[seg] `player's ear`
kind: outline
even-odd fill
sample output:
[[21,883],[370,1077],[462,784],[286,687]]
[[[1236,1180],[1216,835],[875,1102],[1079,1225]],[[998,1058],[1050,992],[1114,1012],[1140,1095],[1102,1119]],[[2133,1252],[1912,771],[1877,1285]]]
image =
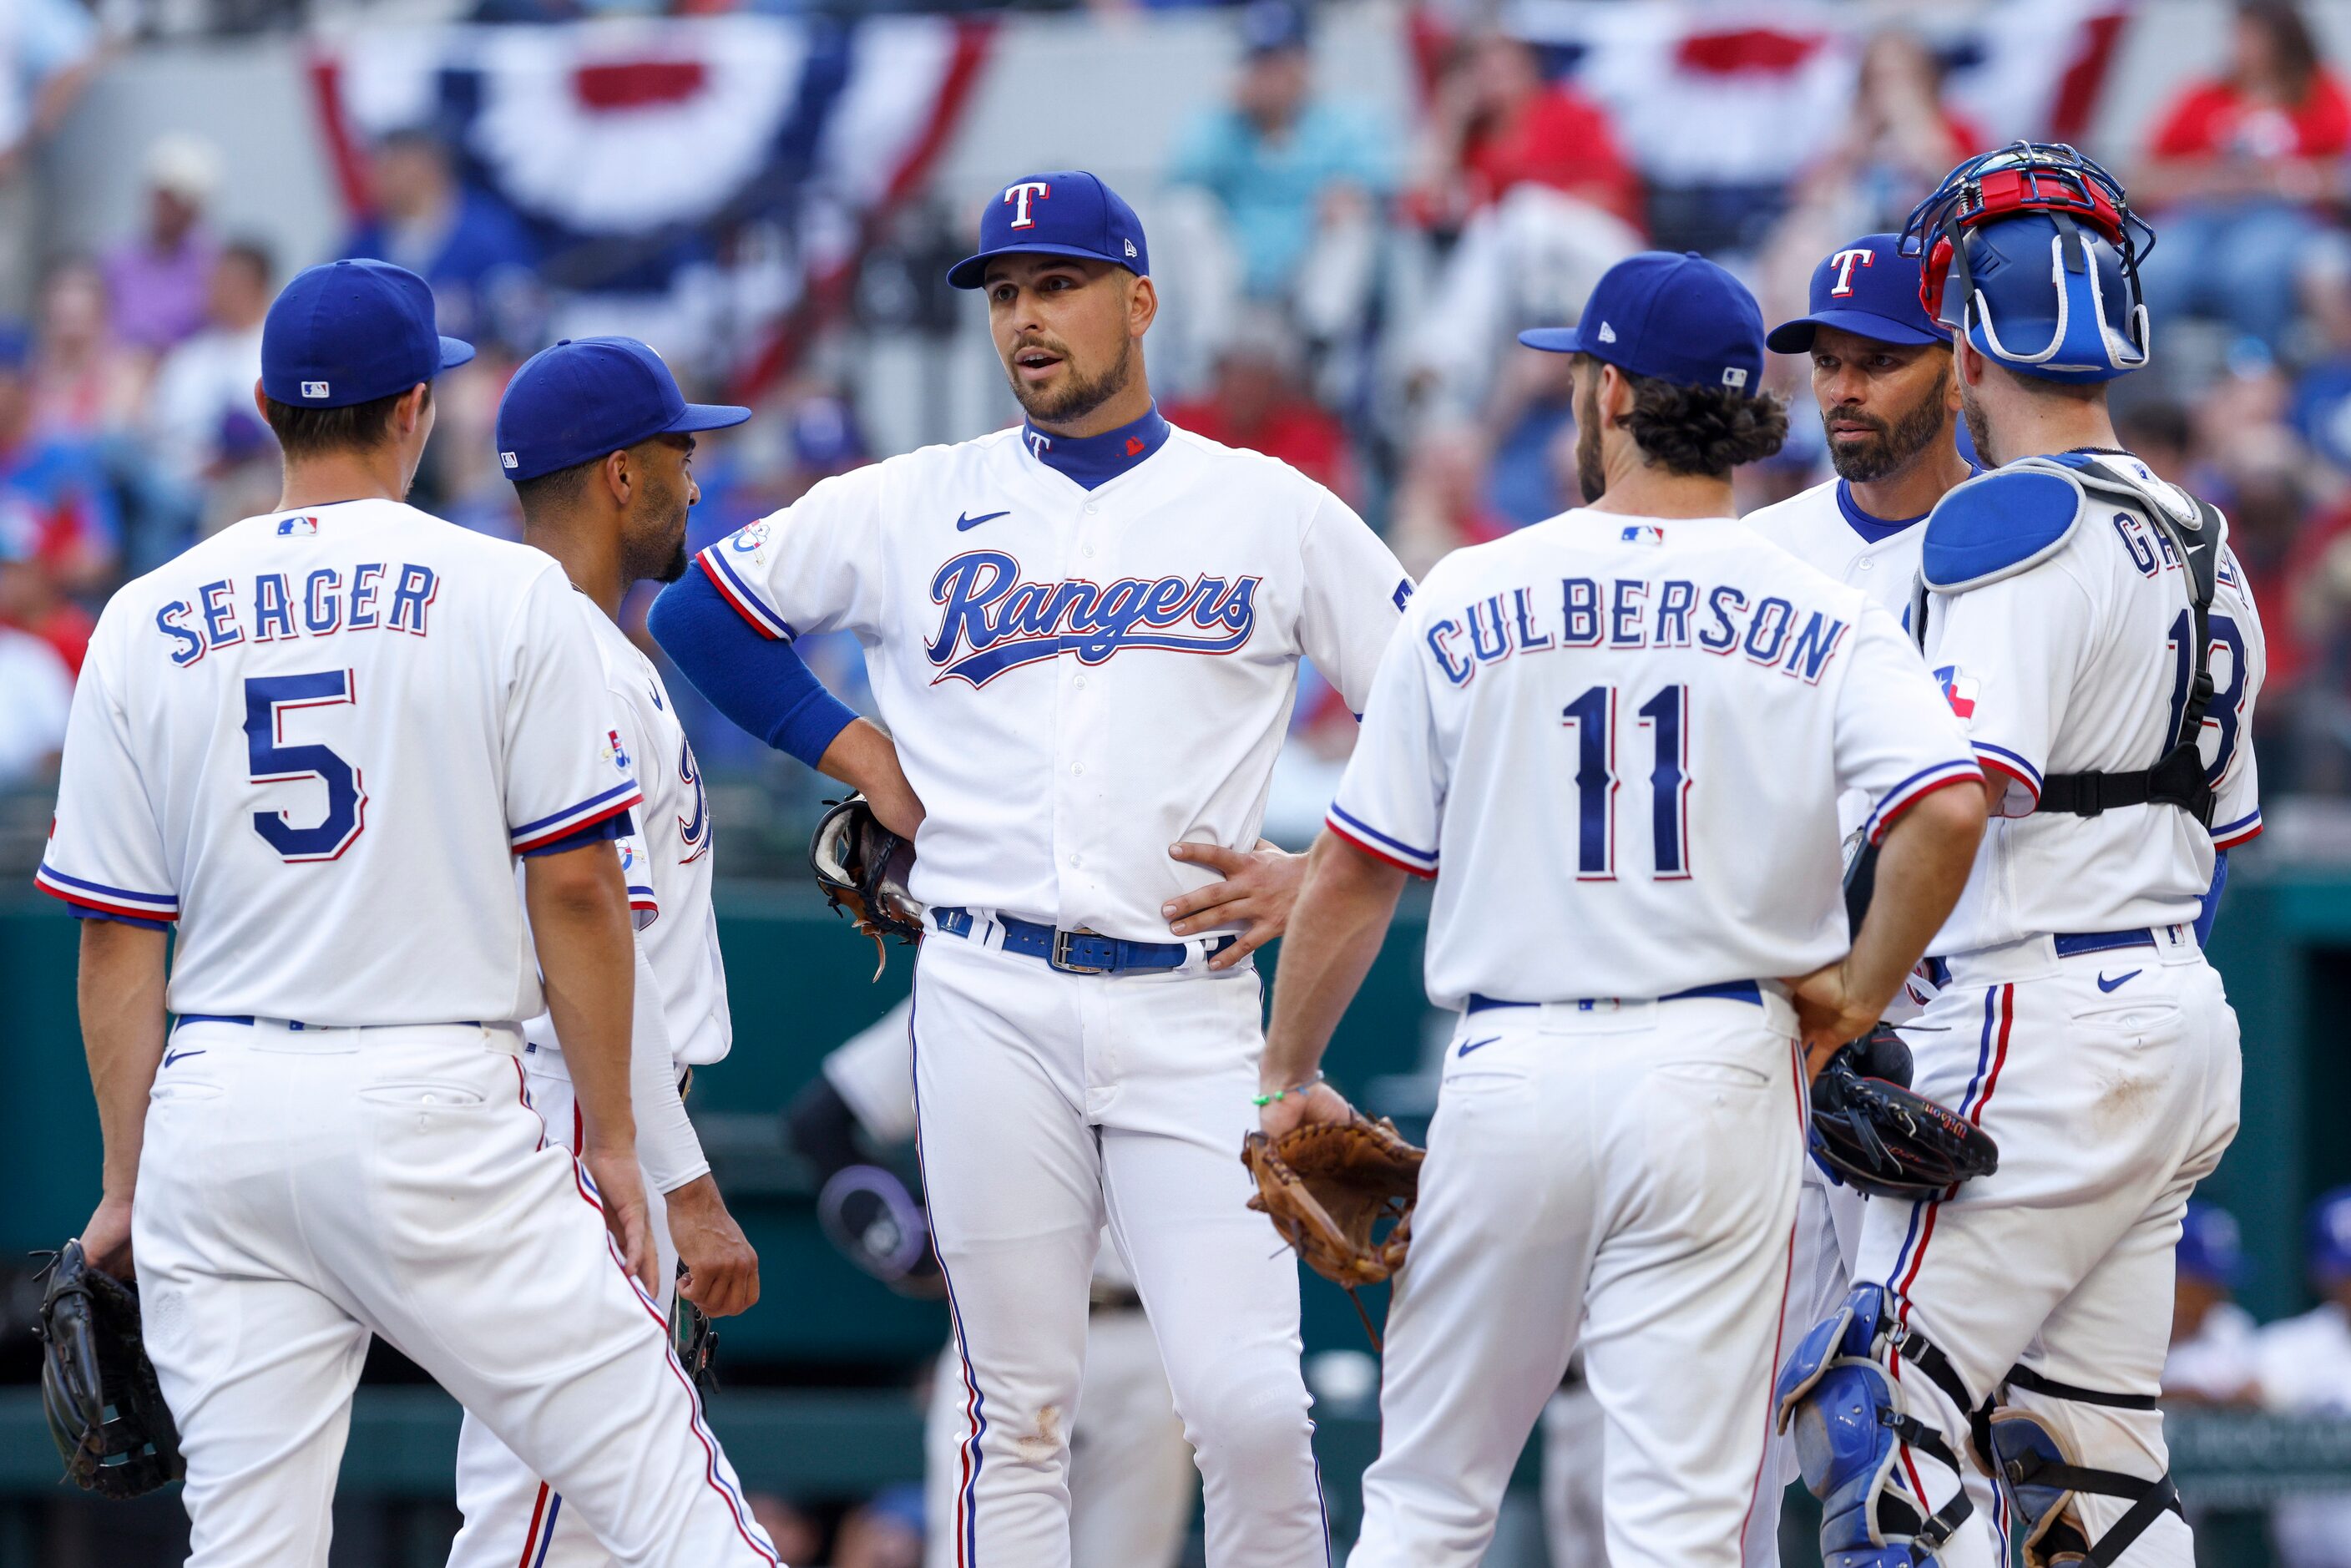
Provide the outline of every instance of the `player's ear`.
[[630,453],[625,449],[619,449],[607,455],[599,466],[599,476],[610,497],[615,503],[625,508],[630,502],[634,478],[631,465]]
[[1129,336],[1139,339],[1146,332],[1155,319],[1157,305],[1155,286],[1148,276],[1135,277],[1130,291],[1128,302]]
[[1964,334],[1954,334],[1954,349],[1956,374],[1954,382],[1979,387],[1984,382],[1988,361]]
[[252,390],[253,402],[256,412],[266,427],[268,423],[268,400],[260,379],[256,378]]

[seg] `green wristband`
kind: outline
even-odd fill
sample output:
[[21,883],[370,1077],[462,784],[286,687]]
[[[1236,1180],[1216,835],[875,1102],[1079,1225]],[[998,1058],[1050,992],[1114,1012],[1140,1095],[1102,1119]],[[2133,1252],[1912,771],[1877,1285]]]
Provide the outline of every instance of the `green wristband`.
[[1313,1076],[1305,1081],[1272,1093],[1253,1096],[1251,1103],[1259,1108],[1282,1100],[1291,1093],[1304,1092],[1325,1081],[1325,1074],[1319,1070]]

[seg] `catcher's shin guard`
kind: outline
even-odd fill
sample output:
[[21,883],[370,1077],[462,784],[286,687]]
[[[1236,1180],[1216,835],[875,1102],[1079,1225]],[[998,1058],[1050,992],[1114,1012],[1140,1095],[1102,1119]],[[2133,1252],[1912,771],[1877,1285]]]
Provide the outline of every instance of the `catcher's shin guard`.
[[1779,1429],[1793,1432],[1802,1477],[1823,1506],[1821,1542],[1824,1568],[1907,1568],[1931,1561],[1972,1508],[1963,1487],[1938,1511],[1915,1491],[1900,1460],[1904,1443],[1960,1476],[1960,1461],[1939,1432],[1908,1414],[1901,1385],[1889,1375],[1890,1355],[1907,1337],[1894,1318],[1891,1296],[1882,1285],[1857,1284],[1834,1313],[1809,1332],[1781,1373],[1774,1388]]
[[[2029,1412],[2003,1407],[1991,1414],[1987,1439],[2003,1491],[2020,1517],[2023,1555],[2028,1568],[2111,1567],[2164,1511],[2182,1511],[2178,1490],[2169,1474],[2152,1479],[2079,1465],[2057,1434]],[[2011,1370],[2007,1382],[2054,1398],[2127,1408],[2153,1408],[2151,1396],[2112,1395],[2056,1383],[2020,1367]],[[2132,1505],[2114,1526],[2093,1544],[2074,1503],[2078,1492],[2128,1499]]]

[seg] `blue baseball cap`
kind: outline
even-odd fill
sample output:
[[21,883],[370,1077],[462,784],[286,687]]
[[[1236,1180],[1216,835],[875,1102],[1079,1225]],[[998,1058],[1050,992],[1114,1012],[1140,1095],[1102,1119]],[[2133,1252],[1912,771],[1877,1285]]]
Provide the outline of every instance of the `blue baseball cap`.
[[956,288],[976,289],[983,285],[987,261],[1002,255],[1041,254],[1096,259],[1119,265],[1140,276],[1148,274],[1148,254],[1142,225],[1132,207],[1094,174],[1079,170],[1028,175],[1004,187],[981,214],[979,249],[947,271],[946,281]]
[[1782,354],[1809,352],[1816,328],[1828,327],[1879,341],[1908,346],[1950,341],[1951,330],[1929,318],[1920,298],[1918,261],[1899,254],[1900,235],[1890,234],[1866,235],[1831,253],[1813,271],[1810,286],[1808,315],[1774,327],[1766,340],[1770,349]]
[[2176,1268],[2180,1276],[2222,1286],[2234,1286],[2241,1277],[2243,1261],[2239,1224],[2230,1211],[2207,1202],[2190,1201],[2183,1217],[2181,1236],[2176,1249]]
[[2340,1186],[2322,1195],[2312,1206],[2308,1225],[2308,1269],[2313,1275],[2328,1283],[2351,1278],[2351,1186]]
[[562,340],[533,356],[516,371],[501,401],[496,424],[496,444],[502,469],[510,480],[521,482],[598,459],[660,434],[690,433],[738,425],[752,416],[748,407],[688,403],[662,358],[647,345],[632,338],[611,336]]
[[1574,328],[1533,329],[1519,333],[1521,344],[1544,351],[1589,354],[1625,371],[1691,386],[1723,386],[1760,392],[1765,340],[1760,308],[1752,294],[1730,272],[1694,253],[1643,252],[1614,264],[1598,281]]
[[267,398],[290,406],[321,408],[355,405],[400,393],[475,357],[471,344],[437,333],[431,287],[416,274],[385,262],[358,258],[309,267],[294,277],[273,302],[264,321],[261,382]]

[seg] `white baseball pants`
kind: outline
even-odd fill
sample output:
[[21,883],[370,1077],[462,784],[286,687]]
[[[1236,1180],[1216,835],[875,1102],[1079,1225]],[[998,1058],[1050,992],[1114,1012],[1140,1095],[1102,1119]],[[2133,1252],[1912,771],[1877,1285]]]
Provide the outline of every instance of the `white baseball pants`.
[[1510,1473],[1580,1338],[1589,1388],[1606,1416],[1604,1487],[1607,1558],[1614,1568],[1735,1568],[1762,1462],[1802,1158],[1803,1106],[1789,1004],[1767,988],[1763,1005],[1723,998],[1501,1009],[1466,1014],[1449,1045],[1413,1225],[1412,1252],[1389,1312],[1382,1397],[1383,1452],[1364,1478],[1364,1527],[1348,1568],[1473,1568],[1486,1552]]
[[[452,1544],[447,1568],[604,1568],[614,1561],[585,1522],[585,1516],[498,1437],[486,1423],[468,1410],[461,1426],[455,1478],[456,1500],[465,1520]],[[547,1071],[545,1057],[527,1052],[523,1059],[528,1096],[547,1127],[549,1142],[576,1152],[582,1134],[576,1092],[566,1071]],[[677,1256],[668,1227],[664,1202],[647,1182],[660,1291],[655,1298],[665,1319],[674,1303]]]
[[1238,1155],[1258,1116],[1251,1103],[1261,1044],[1260,988],[1252,971],[1208,975],[1197,952],[1180,971],[1079,977],[998,949],[993,926],[977,921],[974,939],[933,932],[920,946],[912,1030],[924,1180],[961,1351],[966,1435],[956,1459],[956,1568],[1070,1568],[1069,1436],[1088,1334],[1088,1282],[1105,1219],[1133,1273],[1203,1480],[1209,1568],[1307,1568],[1328,1559],[1301,1371],[1297,1264],[1246,1201],[1253,1190]]
[[[1977,1401],[2019,1364],[2072,1387],[2134,1396],[2158,1394],[2171,1318],[2174,1249],[2189,1191],[2216,1166],[2238,1126],[2240,1074],[2239,1028],[2220,980],[2184,926],[2158,928],[2159,944],[2058,957],[2048,936],[1950,959],[1951,983],[1904,1033],[1915,1052],[1917,1091],[1978,1122],[2000,1145],[1998,1172],[1965,1184],[1949,1201],[1911,1204],[1876,1198],[1867,1203],[1855,1277],[1888,1285],[1905,1319],[1947,1355]],[[2059,1399],[2016,1388],[2006,1406],[2032,1413],[2072,1448],[2074,1463],[2153,1479],[2168,1469],[2160,1413]],[[2007,1530],[1988,1478],[1972,1466],[1966,1482],[1976,1509],[1940,1553],[1945,1568],[1996,1568],[2009,1561]],[[1963,1459],[1969,1451],[1966,1416],[1932,1381],[1896,1356],[1896,1374],[1914,1414],[1935,1424]],[[2166,1512],[2125,1553],[2130,1568],[2190,1568],[2192,1533],[2178,1515]],[[1955,1490],[1946,1468],[1906,1448],[1902,1461],[1938,1509]],[[2126,1500],[2081,1494],[2077,1502],[2093,1543],[2127,1510]]]
[[[1089,1321],[1081,1392],[1070,1433],[1071,1553],[1073,1568],[1175,1568],[1185,1544],[1196,1475],[1149,1324],[1139,1309],[1095,1307]],[[925,1422],[927,1568],[956,1568],[957,1545],[954,1522],[960,1472],[960,1448],[967,1435],[966,1392],[958,1348],[951,1342],[941,1354]]]
[[618,1268],[591,1186],[523,1099],[518,1030],[473,1026],[311,1030],[267,1021],[183,1023],[173,1035],[151,1100],[133,1223],[148,1347],[182,1432],[194,1568],[325,1568],[333,1490],[369,1336],[381,1335],[433,1375],[552,1484],[628,1568],[771,1568],[778,1561],[671,1354],[660,1310]]

